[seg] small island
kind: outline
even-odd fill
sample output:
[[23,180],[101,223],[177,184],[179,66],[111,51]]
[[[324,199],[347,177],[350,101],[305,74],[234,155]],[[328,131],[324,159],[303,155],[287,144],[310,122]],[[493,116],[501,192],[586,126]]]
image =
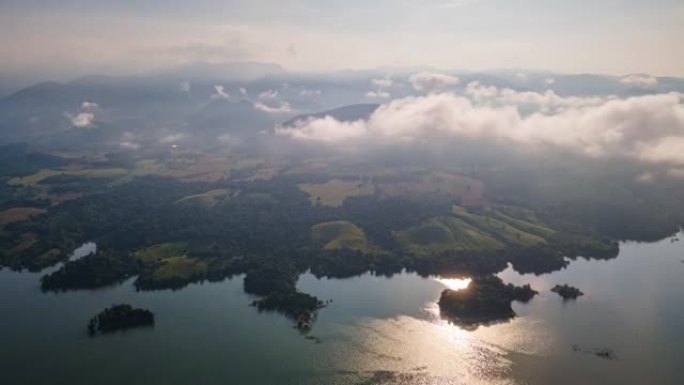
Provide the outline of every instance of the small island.
[[146,309],[142,309],[134,308],[130,305],[126,304],[121,304],[107,308],[91,319],[88,324],[88,331],[89,335],[94,336],[98,331],[101,333],[110,333],[131,328],[140,327],[148,327],[153,326],[155,321],[153,313]]
[[593,355],[597,357],[609,360],[618,360],[617,356],[614,351],[610,348],[583,349],[577,345],[573,345],[573,351],[578,353],[589,354]]
[[468,288],[461,290],[443,290],[438,303],[443,316],[464,326],[474,327],[484,324],[511,319],[516,315],[511,306],[512,301],[528,302],[538,293],[528,285],[517,287],[511,284],[506,285],[500,278],[492,275],[473,279]]
[[259,311],[276,311],[296,321],[296,327],[304,332],[311,328],[317,310],[324,307],[324,303],[317,298],[308,294],[293,291],[291,292],[285,292],[275,293],[258,300],[254,301],[252,305],[256,307]]
[[556,293],[560,295],[564,300],[574,299],[585,294],[575,287],[565,284],[563,285],[557,285],[552,288],[551,291]]

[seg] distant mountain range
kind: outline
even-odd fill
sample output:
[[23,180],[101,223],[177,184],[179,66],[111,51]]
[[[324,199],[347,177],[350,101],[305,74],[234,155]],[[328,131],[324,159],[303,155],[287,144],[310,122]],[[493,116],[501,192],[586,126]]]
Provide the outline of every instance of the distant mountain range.
[[[137,148],[137,143],[159,143],[161,137],[192,137],[200,142],[212,143],[223,134],[250,136],[284,122],[285,127],[299,120],[327,116],[346,122],[366,118],[378,108],[379,103],[369,103],[368,91],[376,91],[375,79],[391,77],[390,85],[384,90],[389,98],[375,99],[384,101],[416,95],[408,79],[416,70],[391,70],[341,71],[328,74],[291,73],[274,63],[239,62],[218,64],[195,63],[158,73],[135,76],[88,76],[65,82],[43,82],[23,88],[0,99],[0,144],[25,142],[63,148],[77,148],[86,141],[100,144],[103,149],[112,150],[121,145]],[[655,78],[641,74],[624,77],[589,74],[568,75],[539,71],[502,70],[486,72],[446,71],[461,80],[449,89],[461,93],[469,83],[476,81],[483,85],[525,91],[543,92],[551,90],[563,96],[614,95],[622,97],[665,92],[684,92],[684,79],[661,77]]]
[[156,75],[162,78],[170,78],[174,79],[179,78],[189,80],[200,80],[233,81],[237,80],[242,81],[249,81],[265,77],[271,75],[279,75],[285,73],[285,69],[277,63],[245,62],[211,63],[200,62],[196,62],[166,71]]

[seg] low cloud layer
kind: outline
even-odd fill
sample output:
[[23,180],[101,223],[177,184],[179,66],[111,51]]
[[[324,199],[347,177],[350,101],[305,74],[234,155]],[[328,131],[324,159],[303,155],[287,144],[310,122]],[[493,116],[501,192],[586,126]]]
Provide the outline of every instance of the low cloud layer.
[[93,111],[100,107],[99,106],[97,103],[88,101],[84,101],[81,105],[81,109],[84,111]]
[[377,79],[372,79],[371,82],[374,86],[380,89],[384,88],[388,88],[392,86],[394,81],[390,78],[375,78]]
[[277,106],[270,106],[266,104],[258,102],[254,104],[255,108],[263,112],[274,114],[280,114],[289,113],[292,111],[290,103],[286,102],[282,102]]
[[526,91],[516,91],[509,88],[505,88],[501,89],[493,86],[483,86],[479,82],[475,81],[469,83],[466,87],[465,94],[477,103],[487,103],[491,105],[513,105],[532,108],[536,108],[543,113],[552,112],[564,109],[594,106],[598,106],[615,97],[562,97],[558,95],[552,90],[548,90],[542,93]]
[[376,90],[367,92],[366,95],[367,98],[376,99],[385,99],[390,97],[391,95],[387,92],[380,89]]
[[230,95],[225,91],[224,86],[220,85],[215,85],[214,88],[215,93],[211,95],[211,99],[229,99]]
[[[294,127],[277,128],[277,134],[299,141],[326,143],[337,148],[365,148],[370,143],[387,146],[395,144],[435,144],[462,138],[482,139],[507,145],[534,146],[550,149],[557,148],[590,157],[626,157],[643,161],[684,165],[684,95],[677,93],[659,94],[622,99],[612,98],[563,98],[551,92],[541,93],[508,91],[471,84],[467,90],[468,97],[451,93],[433,93],[426,96],[398,99],[382,105],[368,119],[351,122],[343,122],[327,117],[298,122]],[[530,113],[522,113],[518,102],[537,105],[538,111]]]
[[95,126],[95,112],[99,107],[97,103],[89,101],[85,101],[81,103],[80,110],[76,115],[72,114],[68,112],[65,112],[64,115],[69,121],[72,126],[76,128],[87,128]]
[[371,84],[376,88],[373,90],[371,90],[366,93],[366,97],[370,99],[387,99],[391,97],[391,94],[386,90],[394,85],[393,79],[386,77],[382,78],[371,79]]
[[86,128],[94,126],[95,117],[94,113],[90,112],[82,112],[75,115],[69,113],[65,113],[65,115],[69,120],[72,126],[76,128]]
[[277,90],[266,90],[268,91],[261,92],[258,97],[261,100],[272,100],[277,99],[279,94]]
[[320,90],[307,89],[303,89],[299,91],[299,96],[304,97],[311,97],[318,96],[322,95],[322,91]]
[[658,79],[652,76],[643,74],[631,74],[633,75],[628,75],[621,78],[620,82],[624,84],[641,87],[646,87],[653,86],[658,84]]
[[435,92],[440,91],[450,86],[458,85],[459,81],[459,78],[446,74],[430,72],[424,72],[412,75],[409,79],[411,85],[417,92]]

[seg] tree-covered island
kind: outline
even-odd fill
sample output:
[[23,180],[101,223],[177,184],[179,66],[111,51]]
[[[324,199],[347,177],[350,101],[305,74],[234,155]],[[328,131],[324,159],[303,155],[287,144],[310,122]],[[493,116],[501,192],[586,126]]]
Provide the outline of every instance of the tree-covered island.
[[467,288],[460,290],[453,290],[447,289],[442,292],[438,303],[442,316],[456,323],[469,327],[507,320],[514,317],[515,313],[511,305],[512,301],[528,302],[538,293],[528,285],[517,287],[511,284],[504,284],[501,279],[493,275],[474,278]]
[[552,288],[551,291],[556,293],[561,296],[564,300],[575,299],[585,294],[577,288],[565,284],[563,285],[557,285]]
[[89,320],[88,326],[88,335],[95,336],[98,332],[103,333],[112,333],[118,331],[123,331],[131,328],[144,327],[149,327],[154,326],[155,320],[154,314],[150,311],[146,309],[133,308],[130,304],[120,304],[107,308]]

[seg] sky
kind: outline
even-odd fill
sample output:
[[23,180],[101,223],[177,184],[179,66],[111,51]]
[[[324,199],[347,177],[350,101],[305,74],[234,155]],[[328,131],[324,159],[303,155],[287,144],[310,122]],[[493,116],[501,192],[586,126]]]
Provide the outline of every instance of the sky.
[[613,74],[648,73],[661,76],[684,76],[684,3],[680,0],[516,0],[244,0],[128,0],[106,1],[64,0],[0,0],[0,78],[22,74],[40,74],[46,77],[75,76],[97,73],[116,74],[144,73],[193,62],[265,61],[279,63],[289,70],[322,72],[349,69],[426,66],[443,69],[482,70],[509,68],[545,70],[568,73],[598,73]]

